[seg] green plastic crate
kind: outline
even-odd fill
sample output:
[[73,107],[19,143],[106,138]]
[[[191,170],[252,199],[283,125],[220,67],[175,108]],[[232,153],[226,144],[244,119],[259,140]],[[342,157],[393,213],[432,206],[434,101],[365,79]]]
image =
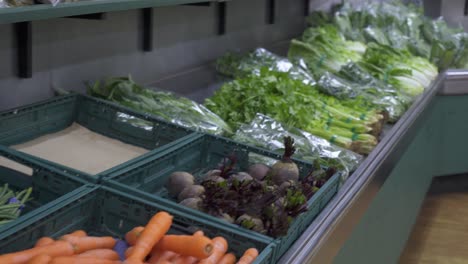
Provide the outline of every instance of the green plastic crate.
[[172,225],[169,233],[176,234],[191,234],[197,230],[203,230],[206,236],[210,237],[223,236],[229,242],[229,250],[240,257],[248,247],[255,247],[261,252],[255,263],[273,263],[271,258],[273,245],[254,237],[238,235],[236,231],[214,223],[212,224],[204,220],[159,204],[151,202],[105,187],[93,187],[88,185],[82,188],[82,192],[54,207],[37,214],[33,217],[16,225],[5,231],[0,233],[0,254],[14,252],[32,247],[37,240],[44,236],[56,237],[81,229],[92,235],[102,235],[111,236],[122,239],[127,232],[136,226],[144,226],[154,214],[160,211],[165,211],[174,216]]
[[[276,245],[273,255],[275,260],[279,259],[290,247],[337,192],[339,183],[339,173],[332,176],[327,182],[308,202],[309,210],[297,217],[291,225],[287,236],[275,239],[221,220],[205,213],[181,206],[169,198],[164,187],[171,173],[175,171],[187,171],[193,173],[196,178],[199,171],[204,168],[213,168],[226,156],[235,152],[240,169],[246,169],[249,164],[249,157],[253,154],[273,158],[277,160],[282,157],[278,154],[242,144],[226,139],[209,135],[201,135],[184,144],[169,149],[118,171],[114,171],[104,177],[103,184],[122,191],[133,193],[137,196],[150,200],[176,207],[180,210],[202,218],[234,228],[241,232],[257,236],[270,241]],[[301,176],[307,175],[313,165],[296,160]]]
[[86,184],[86,181],[75,176],[62,171],[49,165],[41,163],[16,151],[0,146],[0,157],[2,157],[27,167],[33,171],[31,176],[7,167],[0,166],[0,185],[8,184],[10,189],[17,191],[23,190],[32,186],[33,191],[30,197],[34,200],[27,202],[19,218],[7,224],[0,226],[0,231],[4,230],[9,228],[17,222],[28,217],[38,211],[49,206],[54,202],[59,202],[65,198],[70,193]]
[[[99,134],[150,150],[154,150],[162,146],[167,147],[169,143],[178,144],[177,140],[182,141],[195,135],[194,131],[180,127],[154,117],[139,113],[113,103],[79,94],[70,94],[72,95],[59,96],[45,101],[20,108],[0,113],[0,144],[7,146],[26,142],[47,134],[61,131],[75,122]],[[98,183],[101,175],[93,175],[49,161],[38,158],[38,160],[56,166],[76,175],[80,175],[93,183]],[[130,117],[144,124],[129,123],[126,117]],[[151,152],[137,158],[137,159],[151,154]]]

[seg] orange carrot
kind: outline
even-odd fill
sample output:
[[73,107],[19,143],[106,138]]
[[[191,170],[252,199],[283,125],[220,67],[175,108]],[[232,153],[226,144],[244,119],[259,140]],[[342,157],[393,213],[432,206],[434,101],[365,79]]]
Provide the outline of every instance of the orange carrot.
[[177,254],[173,252],[169,251],[167,251],[153,250],[152,253],[151,257],[148,261],[148,263],[153,264],[158,264],[163,261],[169,260],[177,256]]
[[134,246],[139,236],[140,236],[144,229],[144,227],[140,226],[134,228],[133,229],[126,233],[125,238],[126,242],[131,246]]
[[125,252],[125,258],[128,258],[133,250],[133,247],[129,247]]
[[197,236],[204,236],[204,232],[200,230],[198,231],[197,231],[192,235]]
[[52,259],[53,258],[48,255],[42,254],[36,256],[27,262],[27,264],[48,264]]
[[74,249],[76,254],[79,254],[90,250],[99,249],[112,249],[117,241],[114,238],[110,237],[80,237],[68,235],[63,236],[59,239],[70,242],[71,243]]
[[228,245],[226,240],[222,237],[216,237],[212,240],[214,248],[212,253],[210,257],[203,259],[199,261],[199,264],[217,264],[222,258],[225,254],[228,248]]
[[137,260],[130,260],[129,259],[125,260],[122,264],[146,264],[146,262],[144,262]]
[[137,240],[133,250],[128,259],[131,260],[137,260],[142,261],[146,258],[153,248],[169,230],[172,224],[173,215],[172,216],[166,212],[159,212],[152,217],[147,225],[144,229],[142,233]]
[[121,264],[121,262],[119,261],[110,260],[91,257],[88,258],[75,256],[70,256],[66,257],[58,257],[53,259],[50,263],[51,264]]
[[8,254],[0,255],[0,263],[17,264],[21,264],[26,263],[34,257],[38,255],[45,254],[49,255],[50,257],[67,256],[73,255],[74,251],[73,250],[73,246],[69,243],[65,241],[57,241],[50,245],[39,247],[17,252]]
[[34,247],[39,247],[49,245],[55,242],[52,238],[48,237],[43,237],[39,239],[36,243]]
[[90,250],[80,254],[77,256],[80,257],[95,258],[111,260],[119,260],[120,258],[119,256],[114,250],[110,249],[97,249],[93,250]]
[[[152,255],[154,255],[158,256],[157,259],[150,259],[150,264],[159,263],[164,260],[164,261],[168,260],[173,264],[194,264],[198,262],[198,259],[194,257],[190,256],[186,256],[178,255],[172,252],[169,252],[165,253],[160,250],[157,249],[157,244],[155,247],[156,250],[152,250]],[[204,236],[204,232],[200,230],[194,233],[193,236]],[[161,257],[158,257],[162,254],[165,254]]]
[[172,251],[181,255],[186,256],[190,256],[195,257],[198,259],[204,259],[209,257],[212,253],[213,249],[213,245],[212,240],[204,236],[182,235],[165,235],[161,240],[156,246],[158,249],[165,251]]
[[227,253],[229,254],[225,254],[222,259],[217,263],[219,264],[235,264],[237,259],[235,255],[231,253]]
[[69,235],[73,236],[82,237],[86,237],[87,235],[88,234],[84,231],[82,230],[78,230],[76,231],[75,231],[69,234]]
[[253,248],[250,248],[245,251],[243,256],[241,257],[237,263],[238,264],[250,264],[254,262],[254,261],[257,257],[259,253],[257,249]]
[[198,259],[194,257],[188,256],[180,256],[180,255],[170,259],[170,262],[173,264],[194,264],[198,262]]
[[159,264],[172,264],[173,262],[166,260],[164,260],[158,263]]

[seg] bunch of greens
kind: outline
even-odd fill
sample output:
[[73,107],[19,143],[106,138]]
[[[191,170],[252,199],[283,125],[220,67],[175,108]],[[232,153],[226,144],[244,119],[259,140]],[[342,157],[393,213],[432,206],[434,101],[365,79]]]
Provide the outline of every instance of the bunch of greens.
[[[317,87],[320,91],[333,96],[341,100],[344,105],[351,106],[360,106],[364,109],[381,109],[383,113],[390,122],[396,122],[403,114],[407,109],[412,100],[412,98],[390,86],[384,83],[379,81],[355,63],[350,63],[342,67],[336,76],[327,72],[320,77]],[[360,79],[359,78],[367,75],[372,77],[370,80]]]
[[425,19],[422,28],[422,34],[427,42],[431,45],[430,56],[431,61],[437,65],[442,69],[446,69],[450,67],[461,68],[467,68],[468,60],[468,34],[464,32],[463,28],[450,28],[445,21],[440,18],[436,20]]
[[9,188],[8,184],[6,184],[0,188],[0,226],[16,219],[20,216],[21,212],[24,208],[26,203],[30,200],[30,196],[33,188],[29,188],[17,193],[16,193]]
[[[370,84],[376,86],[383,83],[389,84],[398,89],[401,94],[407,94],[413,97],[423,92],[425,88],[429,86],[432,81],[438,74],[437,68],[424,58],[415,56],[406,50],[399,50],[387,45],[374,42],[369,42],[363,55],[355,49],[346,47],[344,38],[334,25],[327,24],[327,25],[315,28],[308,28],[302,37],[303,41],[293,40],[289,50],[289,56],[293,61],[299,58],[303,59],[309,69],[317,75],[322,75],[327,72],[338,74],[349,79],[353,78],[359,85],[366,84]],[[370,74],[369,73],[379,80],[369,82]],[[359,70],[359,75],[355,77],[352,76]],[[384,87],[380,87],[379,90],[389,90]],[[361,80],[357,79],[363,77]]]
[[346,41],[341,33],[340,33],[334,25],[325,25],[325,26],[313,28],[309,28],[304,32],[301,40],[292,40],[288,54],[288,57],[295,62],[302,58],[309,69],[315,76],[321,76],[325,71],[336,72],[340,71],[341,67],[351,62],[355,62],[361,60],[366,50],[366,46],[359,42]]
[[242,125],[232,139],[242,143],[253,145],[279,153],[284,153],[283,138],[287,136],[293,138],[295,142],[296,152],[295,157],[302,160],[313,163],[317,161],[324,166],[336,168],[341,174],[343,180],[345,180],[349,174],[355,170],[362,160],[362,156],[350,151],[331,144],[326,140],[315,136],[309,133],[293,127],[287,127],[283,124],[265,115],[257,114],[251,123]]
[[291,43],[288,55],[292,61],[303,60],[307,66],[309,70],[313,72],[318,80],[318,88],[323,92],[333,96],[341,100],[345,100],[349,103],[360,105],[365,108],[381,110],[386,112],[391,122],[395,122],[406,110],[412,99],[404,93],[376,78],[365,69],[359,65],[363,58],[363,54],[367,54],[367,46],[358,42],[354,42],[346,41],[344,37],[338,30],[336,26],[329,24],[321,27],[310,28],[305,31],[302,37],[302,41],[294,39]]
[[32,0],[0,0],[0,8],[9,7],[20,7],[25,6],[34,5],[34,1]]
[[[171,93],[147,89],[137,84],[129,77],[121,77],[119,78],[111,78],[102,83],[98,81],[95,84],[88,87],[88,93],[92,96],[115,102],[135,110],[151,114],[163,119],[169,122],[215,135],[232,134],[230,127],[218,116],[207,109],[202,105],[183,97],[178,97]],[[132,119],[128,122],[137,122],[139,126],[142,121]]]
[[438,69],[427,60],[421,57],[412,56],[407,50],[398,50],[389,46],[373,43],[369,43],[368,48],[360,64],[374,76],[379,79],[384,81],[404,92],[412,96],[416,96],[422,93],[438,75]]
[[252,75],[227,83],[210,98],[206,100],[205,105],[211,110],[223,118],[231,127],[237,128],[243,124],[251,122],[259,112],[292,127],[297,127],[345,148],[353,150],[359,153],[369,153],[377,143],[376,135],[380,133],[383,117],[379,111],[365,109],[353,103],[346,105],[335,98],[322,93],[298,80],[291,79],[288,73],[271,71],[266,68],[261,68],[259,75]]
[[368,43],[372,42],[402,50],[406,50],[417,56],[425,58],[437,66],[441,71],[451,67],[464,68],[468,61],[468,48],[467,44],[468,34],[464,33],[463,28],[450,28],[442,18],[435,20],[425,17],[422,8],[416,5],[404,4],[400,1],[385,1],[381,3],[373,1],[352,6],[347,2],[335,7],[331,14],[320,12],[313,13],[309,18],[311,26],[319,26],[333,24],[337,26],[342,34],[349,40],[360,41]]
[[259,74],[261,68],[265,67],[272,71],[285,72],[289,73],[291,78],[303,81],[304,83],[313,85],[315,81],[311,73],[306,70],[300,63],[298,65],[294,64],[287,59],[276,55],[262,48],[259,48],[254,51],[246,55],[242,55],[233,53],[228,53],[217,60],[216,64],[216,68],[219,73],[231,78],[240,78],[245,77],[251,74]]

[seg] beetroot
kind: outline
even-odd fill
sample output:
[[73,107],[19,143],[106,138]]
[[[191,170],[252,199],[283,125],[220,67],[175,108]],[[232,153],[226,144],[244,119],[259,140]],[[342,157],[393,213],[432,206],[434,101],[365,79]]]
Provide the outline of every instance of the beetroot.
[[199,198],[205,193],[205,189],[203,186],[199,185],[194,185],[184,188],[182,191],[179,195],[178,198],[179,201],[182,201],[189,198]]
[[261,181],[262,180],[264,179],[270,170],[271,168],[264,164],[258,163],[259,164],[254,164],[248,167],[248,173],[254,178]]
[[177,197],[182,191],[186,187],[194,185],[195,180],[194,176],[189,173],[185,172],[173,172],[170,176],[166,186],[171,197]]
[[282,159],[274,164],[271,170],[271,178],[274,184],[279,185],[286,181],[299,181],[299,170],[297,166],[291,159],[291,158],[295,151],[294,144],[294,140],[290,137],[285,137],[284,139],[285,151]]

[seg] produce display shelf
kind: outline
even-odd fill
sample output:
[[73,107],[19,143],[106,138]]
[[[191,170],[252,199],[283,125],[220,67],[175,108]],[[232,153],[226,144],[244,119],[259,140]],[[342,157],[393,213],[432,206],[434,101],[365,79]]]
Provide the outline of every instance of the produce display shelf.
[[[47,134],[60,131],[70,126],[75,122],[92,131],[110,138],[116,139],[129,144],[149,150],[149,152],[126,162],[130,163],[151,155],[163,148],[178,144],[197,135],[192,130],[177,126],[150,116],[136,112],[109,102],[78,94],[72,94],[57,97],[38,103],[0,113],[0,144],[7,146],[23,143]],[[41,162],[49,164],[94,183],[99,183],[101,174],[94,175],[24,153],[25,156],[34,157]],[[128,121],[130,118],[145,122],[145,126],[140,126]],[[66,151],[75,151],[71,149]]]
[[[46,164],[41,163],[29,157],[25,156],[18,152],[0,146],[0,158],[9,160],[14,168],[4,166],[0,166],[0,186],[2,187],[8,183],[8,188],[15,192],[18,192],[31,187],[32,191],[30,198],[33,200],[26,202],[21,212],[20,217],[6,224],[0,226],[0,232],[7,230],[12,226],[30,217],[41,210],[46,210],[62,202],[77,193],[79,188],[87,184],[83,179],[72,175]],[[29,170],[32,170],[32,176],[16,170],[16,164],[23,166]]]
[[[361,223],[362,219],[369,211],[369,207],[374,201],[378,193],[382,198],[381,190],[387,181],[400,175],[412,174],[415,182],[417,175],[426,173],[426,169],[416,174],[413,167],[406,164],[411,162],[416,157],[412,156],[413,151],[428,149],[428,157],[431,158],[431,145],[437,143],[429,141],[413,146],[415,139],[421,139],[416,144],[427,137],[418,134],[423,133],[430,133],[427,138],[434,138],[434,131],[427,128],[427,123],[433,114],[437,94],[443,89],[448,73],[441,73],[428,89],[418,98],[404,115],[386,134],[378,145],[340,189],[336,196],[281,259],[278,263],[328,263],[333,262],[348,241],[352,241],[351,237],[353,233]],[[381,226],[376,222],[376,227],[393,229],[396,234],[400,230],[410,228],[404,225],[398,226]],[[391,204],[392,198],[387,196],[378,200],[374,206],[384,210],[383,200]],[[401,246],[404,241],[392,242],[394,247]],[[428,162],[420,159],[413,163],[414,167],[419,162]],[[405,166],[406,171],[401,171],[400,166]],[[410,148],[412,152],[405,156]],[[425,182],[420,182],[422,189]],[[373,251],[368,247],[365,251]],[[359,233],[356,237],[365,234]],[[420,199],[422,203],[423,195]]]
[[91,14],[129,10],[146,8],[172,6],[188,4],[194,4],[210,2],[218,2],[213,0],[101,0],[97,1],[89,0],[81,1],[69,3],[60,3],[55,6],[48,4],[40,4],[22,7],[6,8],[0,8],[0,24],[13,23],[41,20]]
[[[146,160],[123,168],[116,169],[114,173],[109,170],[103,180],[103,184],[112,188],[128,193],[132,193],[145,199],[169,205],[187,213],[231,228],[240,230],[245,233],[260,237],[275,244],[273,255],[275,262],[289,248],[333,197],[338,190],[340,178],[339,172],[333,175],[307,203],[308,210],[299,216],[292,222],[287,235],[276,239],[238,226],[199,211],[182,206],[168,196],[165,186],[171,173],[177,171],[186,171],[193,174],[199,182],[205,171],[216,168],[221,161],[230,155],[235,155],[240,170],[245,171],[251,163],[252,156],[258,156],[270,158],[277,160],[281,159],[281,155],[235,142],[224,138],[207,135],[201,135],[196,138],[147,158]],[[302,177],[308,175],[312,168],[311,164],[296,160]]]
[[190,234],[201,229],[207,237],[213,237],[222,236],[228,241],[229,251],[240,257],[248,248],[253,247],[257,248],[260,254],[254,263],[258,264],[271,263],[272,245],[255,237],[241,234],[234,230],[179,211],[171,207],[144,200],[122,192],[99,186],[92,187],[88,185],[84,187],[79,194],[64,201],[60,204],[39,213],[27,220],[19,223],[0,233],[0,254],[31,248],[38,239],[44,236],[55,238],[77,230],[84,230],[91,235],[107,235],[122,239],[126,233],[136,226],[144,226],[154,214],[160,211],[165,211],[174,216],[170,234]]
[[[381,136],[381,141],[376,148],[341,187],[336,195],[312,222],[308,225],[306,229],[276,263],[331,263],[343,246],[350,240],[351,234],[358,224],[375,197],[379,192],[386,181],[392,174],[393,179],[400,171],[394,169],[402,161],[402,157],[416,137],[423,138],[418,133],[425,130],[429,118],[434,108],[436,94],[447,86],[451,84],[451,91],[455,93],[454,83],[463,84],[457,87],[468,87],[463,74],[452,70],[447,73],[450,82],[446,82],[446,73],[441,73],[424,94],[417,99],[403,117],[395,124],[385,126]],[[157,87],[162,87],[186,96],[198,102],[202,102],[220,88],[225,80],[219,79],[212,65],[207,65],[193,71],[181,74],[175,78],[155,81],[152,86]],[[284,54],[285,45],[278,45],[277,54]],[[426,148],[423,147],[419,149],[430,151],[432,146],[435,142],[428,142]],[[382,198],[375,202],[375,207],[386,208],[380,205]],[[187,79],[192,80],[187,88]],[[386,200],[391,201],[392,197],[386,197]],[[366,236],[363,230],[359,235]],[[421,170],[421,175],[427,170]],[[387,226],[388,230],[395,228]],[[435,132],[431,131],[431,138]],[[179,87],[185,87],[182,91]],[[379,217],[373,214],[374,218]]]

